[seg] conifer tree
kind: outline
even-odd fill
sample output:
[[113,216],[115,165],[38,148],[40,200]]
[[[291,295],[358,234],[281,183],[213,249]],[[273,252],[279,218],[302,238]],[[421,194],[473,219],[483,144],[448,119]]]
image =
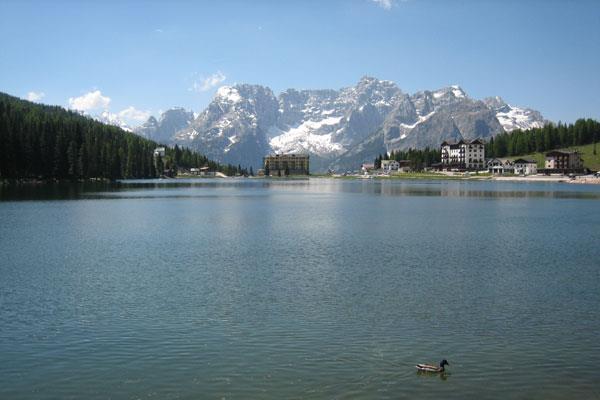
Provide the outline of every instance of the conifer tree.
[[67,152],[68,168],[68,176],[72,179],[77,178],[77,167],[78,155],[77,146],[74,140],[71,140],[69,144]]
[[157,154],[156,159],[156,174],[159,176],[163,175],[164,169],[163,161],[161,156]]

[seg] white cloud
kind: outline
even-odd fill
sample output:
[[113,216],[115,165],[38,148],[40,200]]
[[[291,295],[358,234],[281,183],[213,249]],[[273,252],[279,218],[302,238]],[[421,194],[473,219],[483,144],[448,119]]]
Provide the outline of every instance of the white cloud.
[[69,108],[81,111],[87,112],[87,111],[103,109],[104,110],[108,109],[111,100],[108,96],[103,96],[100,90],[96,90],[87,93],[79,97],[73,98],[69,98]]
[[100,90],[95,90],[84,94],[82,96],[68,99],[69,108],[79,111],[84,114],[90,116],[103,122],[121,127],[126,130],[131,130],[130,127],[137,126],[146,121],[151,115],[151,111],[147,110],[140,110],[131,105],[118,112],[114,113],[110,111],[111,98],[102,94]]
[[26,98],[28,100],[34,102],[36,102],[40,100],[44,97],[45,97],[45,93],[43,92],[37,92],[31,91],[27,93]]
[[226,76],[220,71],[217,72],[209,76],[193,83],[189,90],[199,92],[203,92],[208,90],[218,85],[222,82],[226,80]]
[[381,7],[386,10],[390,10],[392,7],[394,3],[393,4],[393,0],[370,0],[375,3]]
[[118,113],[119,118],[129,121],[145,122],[150,116],[151,112],[149,111],[137,110],[134,106],[129,106]]

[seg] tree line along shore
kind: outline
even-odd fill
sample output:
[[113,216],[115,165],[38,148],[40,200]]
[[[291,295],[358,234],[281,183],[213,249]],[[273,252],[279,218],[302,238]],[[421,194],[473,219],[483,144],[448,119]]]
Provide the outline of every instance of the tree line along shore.
[[229,175],[234,175],[242,170],[241,166],[223,165],[210,160],[203,155],[186,148],[172,147],[165,147],[166,153],[157,165],[153,152],[160,144],[114,126],[104,124],[73,111],[69,111],[59,106],[50,106],[38,104],[0,93],[0,174],[0,181],[28,180],[33,181],[72,180],[111,180],[133,178],[155,178],[160,176],[163,169],[173,170],[207,166],[213,170]]
[[[0,92],[0,181],[107,180],[149,178],[160,177],[166,169],[172,175],[195,168],[205,167],[229,176],[253,174],[249,170],[240,166],[218,164],[199,153],[186,148],[164,146],[165,154],[157,160],[153,152],[160,144],[114,126],[107,125],[62,107],[36,104]],[[543,127],[502,133],[491,138],[485,145],[486,157],[511,157],[531,155],[539,161],[541,153],[551,150],[572,147],[585,148],[584,166],[593,170],[600,169],[600,159],[597,155],[596,143],[600,135],[600,123],[591,119],[581,119],[572,124],[548,123]],[[374,160],[375,166],[383,160],[409,161],[412,171],[421,171],[440,161],[440,149],[419,149],[396,150],[389,153],[381,154]]]

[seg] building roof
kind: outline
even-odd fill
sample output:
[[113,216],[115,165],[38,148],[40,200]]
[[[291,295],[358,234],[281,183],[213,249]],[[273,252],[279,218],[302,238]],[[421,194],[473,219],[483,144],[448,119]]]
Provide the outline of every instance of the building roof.
[[534,160],[521,159],[517,159],[513,161],[516,165],[516,163],[523,164],[525,163],[530,164],[536,164],[538,163]]
[[497,162],[503,165],[511,165],[512,163],[512,161],[508,159],[504,158],[492,158],[486,160],[486,164]]
[[292,153],[294,154],[288,153],[284,153],[280,154],[272,154],[265,156],[265,158],[272,157],[284,157],[282,156],[289,157],[309,157],[309,154],[307,153]]
[[483,145],[484,143],[481,139],[477,138],[476,139],[470,140],[464,140],[462,139],[457,142],[453,142],[443,141],[440,146],[457,146],[463,144],[468,144],[466,145],[473,144],[478,144]]
[[546,156],[554,156],[578,154],[580,153],[577,150],[569,151],[554,150],[547,153],[546,152]]

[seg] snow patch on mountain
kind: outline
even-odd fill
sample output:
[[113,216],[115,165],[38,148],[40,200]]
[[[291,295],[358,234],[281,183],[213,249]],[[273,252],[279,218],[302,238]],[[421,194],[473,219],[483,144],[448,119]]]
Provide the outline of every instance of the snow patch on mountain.
[[101,114],[93,116],[93,118],[100,122],[104,123],[109,125],[116,126],[128,132],[133,132],[133,129],[116,114],[111,113],[105,109]]
[[499,112],[495,115],[503,127],[507,132],[517,129],[524,129],[539,128],[543,127],[543,121],[531,120],[531,116],[529,110],[511,106],[510,110],[506,112]]
[[[332,127],[340,123],[343,117],[331,117],[318,121],[308,120],[299,125],[286,131],[273,127],[270,129],[269,133],[272,137],[269,144],[275,153],[288,153],[309,152],[317,154],[322,154],[337,153],[343,150],[343,146],[339,143],[334,142]],[[330,131],[327,133],[319,133],[325,129]]]
[[466,95],[464,91],[457,85],[452,85],[451,88],[452,88],[452,92],[456,98],[462,98],[466,97]]
[[235,87],[227,86],[221,86],[217,91],[215,99],[231,103],[239,103],[242,99],[239,92]]
[[444,91],[437,91],[433,93],[433,97],[437,99],[438,99],[444,96],[447,93]]
[[483,101],[487,106],[496,112],[496,117],[506,132],[509,132],[516,129],[520,129],[524,130],[534,128],[542,128],[546,122],[539,112],[528,108],[523,108],[511,105],[507,103],[499,96],[494,97],[486,98]]
[[[416,127],[418,125],[427,120],[436,113],[433,111],[428,114],[424,116],[419,115],[417,120],[414,124],[409,124],[401,123],[400,126],[407,129],[412,129]],[[402,139],[406,137],[408,135],[404,134],[403,134],[401,138]]]

